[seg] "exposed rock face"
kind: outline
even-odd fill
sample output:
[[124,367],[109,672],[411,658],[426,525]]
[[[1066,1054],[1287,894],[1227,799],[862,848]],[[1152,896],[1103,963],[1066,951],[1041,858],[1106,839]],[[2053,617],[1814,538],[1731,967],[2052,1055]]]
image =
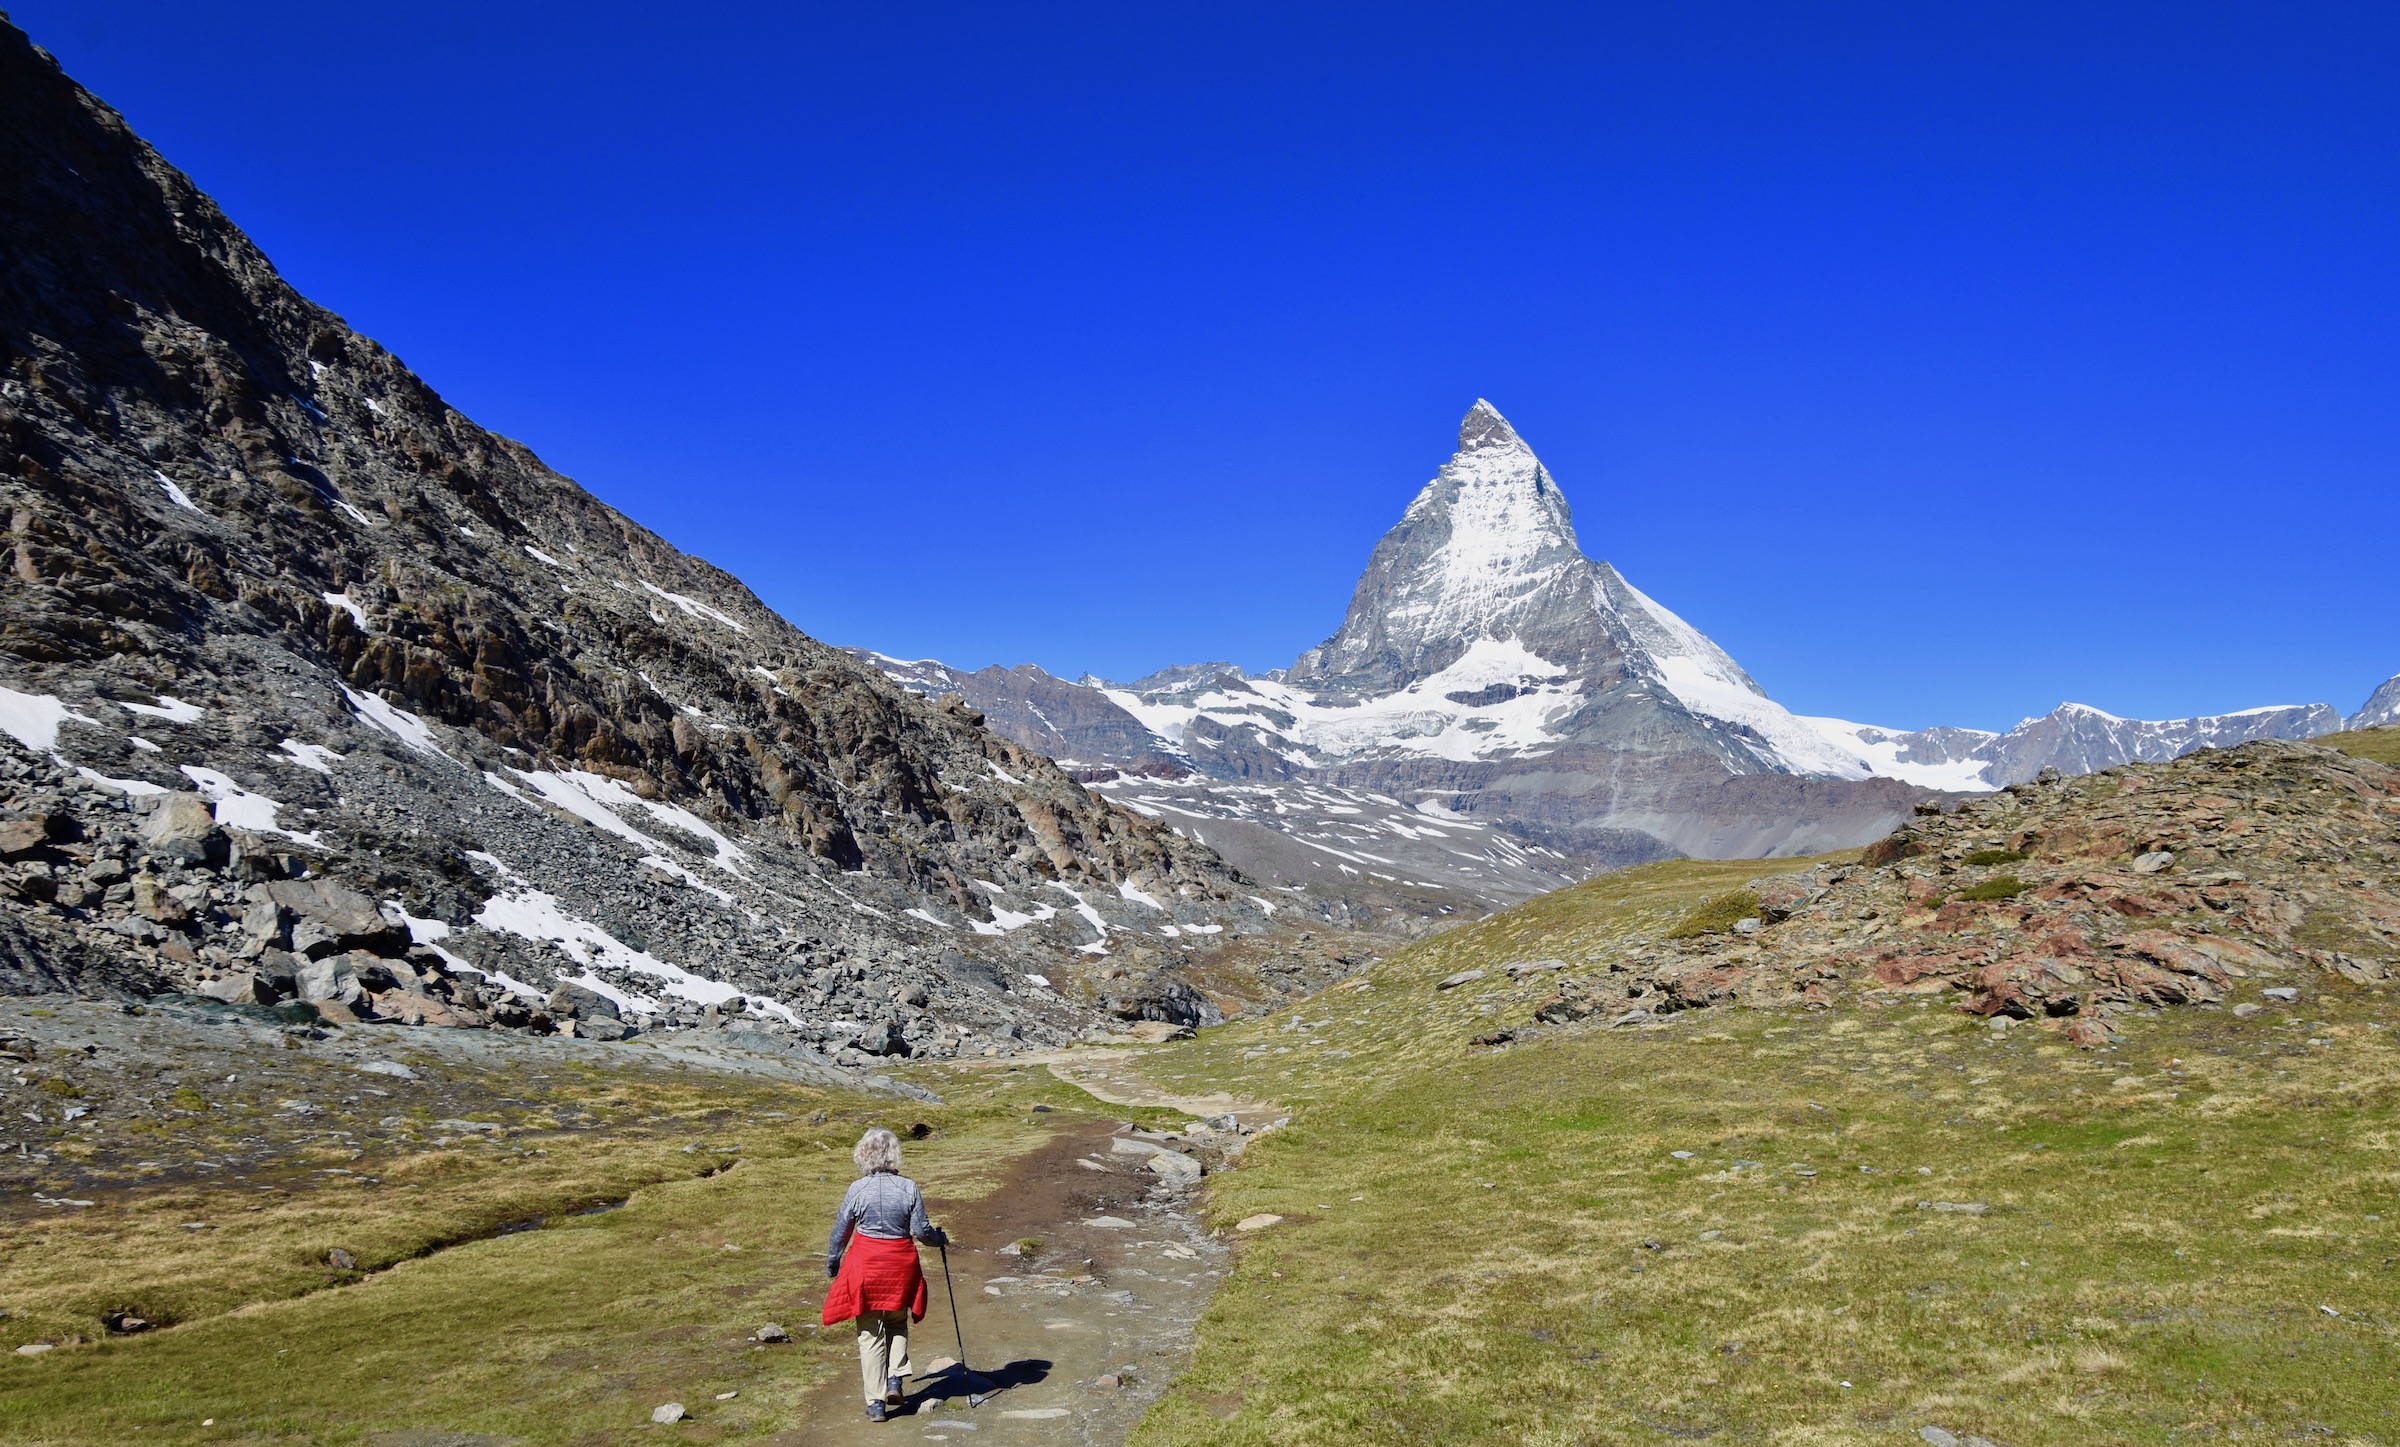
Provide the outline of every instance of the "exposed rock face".
[[879,669],[906,688],[935,697],[957,692],[981,712],[992,730],[1049,757],[1070,771],[1129,771],[1175,777],[1191,772],[1188,764],[1158,741],[1142,723],[1096,688],[1059,679],[1032,665],[992,666],[968,674],[933,660],[903,661],[853,647],[846,651]]
[[1633,1023],[1661,1014],[1718,1004],[1829,1005],[1880,992],[1943,995],[1969,1014],[2043,1023],[2083,1046],[2112,1039],[2112,1020],[2131,1010],[2192,1003],[2268,1007],[2326,976],[2377,986],[2400,974],[2400,770],[2308,744],[2264,741],[2070,781],[2054,772],[1944,813],[1935,805],[1866,851],[1862,864],[1762,880],[1729,932],[1642,946],[1566,978],[1536,1018],[1552,1024],[1596,1018]]
[[923,699],[789,626],[728,575],[683,554],[447,405],[389,353],[295,293],[219,210],[14,29],[0,32],[0,496],[9,511],[0,610],[0,726],[19,746],[0,765],[0,802],[18,839],[17,900],[0,928],[0,987],[321,998],[329,1010],[452,1022],[572,1023],[613,1016],[550,1006],[562,980],[603,995],[636,1024],[745,1022],[842,1048],[880,1023],[912,1050],[978,1050],[1061,1036],[1100,1016],[1091,972],[1129,931],[1168,951],[1166,974],[1192,949],[1268,929],[1269,912],[1211,851],[1089,793],[960,702]]
[[2351,729],[2389,726],[2400,722],[2400,675],[2396,675],[2383,683],[2374,691],[2357,712],[2344,721],[2344,727]]

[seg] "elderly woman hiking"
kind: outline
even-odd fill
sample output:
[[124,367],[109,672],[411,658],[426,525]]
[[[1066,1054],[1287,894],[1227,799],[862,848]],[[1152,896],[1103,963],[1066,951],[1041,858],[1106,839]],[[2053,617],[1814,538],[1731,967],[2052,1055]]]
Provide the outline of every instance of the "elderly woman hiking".
[[903,1384],[911,1370],[908,1355],[908,1326],[925,1315],[929,1294],[912,1238],[939,1247],[947,1245],[946,1234],[929,1222],[918,1185],[900,1174],[901,1156],[898,1139],[890,1130],[879,1127],[866,1130],[852,1153],[861,1177],[846,1192],[828,1241],[827,1268],[832,1281],[821,1316],[824,1326],[855,1320],[868,1418],[879,1423],[904,1402]]

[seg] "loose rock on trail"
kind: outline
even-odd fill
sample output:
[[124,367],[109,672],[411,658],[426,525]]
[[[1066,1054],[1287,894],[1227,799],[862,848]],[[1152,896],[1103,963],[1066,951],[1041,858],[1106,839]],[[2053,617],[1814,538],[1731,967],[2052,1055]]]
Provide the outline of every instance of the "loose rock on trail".
[[[1111,1149],[1127,1136],[1096,1122],[1064,1129],[1018,1160],[1006,1181],[983,1197],[967,1202],[928,1201],[932,1214],[951,1234],[950,1271],[973,1378],[949,1364],[958,1356],[938,1251],[921,1250],[932,1291],[927,1318],[912,1329],[911,1354],[920,1374],[907,1383],[907,1406],[886,1425],[867,1422],[854,1361],[845,1352],[839,1372],[812,1398],[805,1422],[771,1441],[794,1444],[889,1442],[896,1431],[941,1442],[1110,1444],[1121,1442],[1188,1357],[1198,1317],[1231,1264],[1231,1252],[1203,1229],[1191,1207],[1196,1185],[1147,1170],[1143,1155]],[[850,1328],[842,1324],[822,1329],[847,1341]]]

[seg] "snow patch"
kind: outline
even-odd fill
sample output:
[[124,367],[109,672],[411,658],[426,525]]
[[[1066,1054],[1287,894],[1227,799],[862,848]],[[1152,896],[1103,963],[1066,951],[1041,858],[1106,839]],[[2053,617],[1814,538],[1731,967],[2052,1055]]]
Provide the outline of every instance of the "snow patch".
[[320,595],[327,605],[349,612],[360,631],[367,631],[368,625],[367,617],[363,608],[360,604],[349,598],[346,592],[325,592]]
[[179,485],[170,479],[162,472],[154,470],[154,476],[172,503],[179,507],[201,515],[206,516],[204,512]]
[[704,1006],[723,1004],[738,997],[748,1005],[796,1024],[798,1019],[782,1001],[746,993],[733,986],[700,975],[625,944],[600,926],[564,912],[555,896],[530,888],[519,888],[487,900],[474,921],[486,929],[552,945],[584,968],[574,982],[646,1013],[655,1013],[656,1001],[644,1001],[604,982],[591,972],[597,965],[660,980],[663,994]]
[[330,765],[346,756],[331,748],[287,738],[278,747],[298,766],[331,777],[332,773]]
[[747,632],[743,624],[720,611],[685,595],[664,590],[644,580],[639,580],[642,588],[672,604],[691,616],[710,618],[738,632]]
[[341,690],[359,717],[366,722],[398,739],[403,745],[415,751],[449,760],[449,756],[435,743],[430,728],[420,716],[394,706],[375,694],[356,691],[344,685]]
[[155,704],[121,702],[119,706],[138,715],[156,718],[181,725],[196,721],[205,714],[204,708],[167,695],[157,696]]
[[1145,905],[1161,912],[1165,912],[1165,907],[1153,896],[1137,888],[1129,881],[1120,881],[1118,885],[1120,896],[1127,900]]
[[131,796],[161,795],[170,792],[165,787],[145,781],[113,778],[86,767],[78,767],[75,772],[86,780]]
[[54,749],[61,724],[69,720],[97,725],[99,720],[71,710],[55,696],[23,694],[0,686],[0,729],[29,750],[44,752]]
[[315,831],[304,833],[283,828],[277,820],[280,802],[245,789],[220,771],[186,763],[180,770],[194,782],[203,798],[212,804],[214,817],[220,825],[256,833],[279,835],[312,847],[322,847],[321,835]]
[[368,515],[347,501],[335,499],[334,505],[360,525],[372,528],[376,525]]
[[524,552],[537,561],[554,568],[565,569],[568,565],[536,547],[526,543],[523,547]]
[[642,857],[638,862],[659,872],[680,880],[691,887],[716,898],[722,903],[729,905],[734,904],[734,897],[730,892],[704,882],[681,863],[663,855],[652,854]]

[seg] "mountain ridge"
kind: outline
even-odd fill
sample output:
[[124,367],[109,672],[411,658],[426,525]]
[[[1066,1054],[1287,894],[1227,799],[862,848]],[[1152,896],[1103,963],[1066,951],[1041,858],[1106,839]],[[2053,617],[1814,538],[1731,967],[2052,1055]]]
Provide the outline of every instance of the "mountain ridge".
[[[1904,792],[1845,815],[1844,785],[1983,793],[2054,770],[2076,774],[2265,738],[2310,739],[2343,725],[2328,705],[2288,706],[2177,720],[2125,720],[2073,702],[2001,732],[1953,727],[1899,730],[1789,712],[1716,643],[1582,548],[1569,499],[1527,442],[1490,401],[1478,398],[1461,421],[1457,449],[1374,546],[1338,629],[1285,668],[1257,674],[1224,662],[1173,666],[1122,684],[1086,673],[1073,683],[1027,668],[962,672],[928,660],[906,665],[862,652],[914,688],[961,693],[1022,743],[1050,749],[1101,788],[1161,810],[1261,819],[1248,805],[1213,806],[1203,785],[1166,786],[1182,772],[1251,792],[1283,790],[1273,818],[1314,843],[1384,848],[1293,802],[1292,790],[1327,786],[1399,801],[1426,799],[1452,817],[1474,817],[1586,867],[1675,854],[1832,847],[1874,834],[1873,808],[1900,810]],[[1017,695],[1033,690],[1083,727],[1063,731],[1020,717]],[[1493,775],[1528,777],[1528,794],[1499,805]],[[2376,696],[2400,717],[2400,680]],[[1758,808],[1781,807],[1793,827],[1780,831]],[[1112,766],[1139,777],[1129,783],[1101,777]],[[1758,781],[1817,780],[1811,787]]]
[[[1304,902],[1270,902],[1205,847],[1091,794],[1041,756],[993,733],[970,706],[926,700],[793,628],[728,574],[678,550],[453,408],[390,353],[296,293],[220,209],[12,26],[0,29],[0,256],[0,491],[9,507],[0,603],[0,819],[9,942],[0,988],[186,991],[357,1016],[599,1032],[742,1022],[775,1041],[841,1058],[989,1052],[1063,1039],[1107,1017],[1207,1018],[1219,1008],[1185,978],[1221,938],[1270,952]],[[1260,980],[1218,971],[1227,1004]]]

